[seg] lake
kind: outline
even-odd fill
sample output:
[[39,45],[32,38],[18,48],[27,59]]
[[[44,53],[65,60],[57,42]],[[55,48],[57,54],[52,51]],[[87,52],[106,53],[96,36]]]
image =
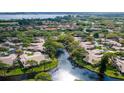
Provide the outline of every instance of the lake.
[[54,18],[58,16],[64,16],[67,14],[0,14],[0,19],[6,20],[15,19],[24,19],[22,18],[27,19],[43,19],[50,18]]

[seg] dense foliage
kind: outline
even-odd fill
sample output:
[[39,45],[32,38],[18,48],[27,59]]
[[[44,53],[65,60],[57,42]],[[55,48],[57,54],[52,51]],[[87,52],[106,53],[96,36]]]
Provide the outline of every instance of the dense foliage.
[[35,80],[38,81],[38,80],[43,81],[51,81],[52,79],[51,75],[49,73],[45,72],[42,72],[40,73],[35,76]]

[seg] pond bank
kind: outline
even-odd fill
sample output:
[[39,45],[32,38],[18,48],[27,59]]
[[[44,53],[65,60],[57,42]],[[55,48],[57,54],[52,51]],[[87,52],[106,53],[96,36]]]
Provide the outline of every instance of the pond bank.
[[51,62],[47,64],[44,65],[46,66],[42,65],[38,67],[35,67],[31,69],[28,69],[25,73],[21,71],[23,70],[19,69],[18,70],[16,69],[13,71],[9,71],[11,72],[7,74],[9,75],[4,76],[0,76],[0,80],[3,81],[14,81],[25,80],[34,78],[35,75],[41,72],[48,72],[57,67],[58,63],[59,62],[54,62],[56,61],[52,62]]

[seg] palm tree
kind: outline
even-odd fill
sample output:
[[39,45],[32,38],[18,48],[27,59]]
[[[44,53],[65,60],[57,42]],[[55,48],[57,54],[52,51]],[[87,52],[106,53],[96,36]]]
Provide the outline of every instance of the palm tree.
[[106,69],[106,66],[108,62],[108,56],[104,55],[101,60],[100,68],[99,73],[99,80],[103,80],[104,78],[105,73]]
[[21,61],[20,62],[20,57],[23,53],[23,51],[21,50],[16,50],[17,57],[16,61],[18,62],[20,66],[24,68],[24,67]]

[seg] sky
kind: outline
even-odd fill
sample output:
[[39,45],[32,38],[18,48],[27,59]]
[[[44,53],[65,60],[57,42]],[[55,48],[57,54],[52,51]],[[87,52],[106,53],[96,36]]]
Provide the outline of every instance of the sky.
[[124,0],[0,0],[0,12],[124,12]]

